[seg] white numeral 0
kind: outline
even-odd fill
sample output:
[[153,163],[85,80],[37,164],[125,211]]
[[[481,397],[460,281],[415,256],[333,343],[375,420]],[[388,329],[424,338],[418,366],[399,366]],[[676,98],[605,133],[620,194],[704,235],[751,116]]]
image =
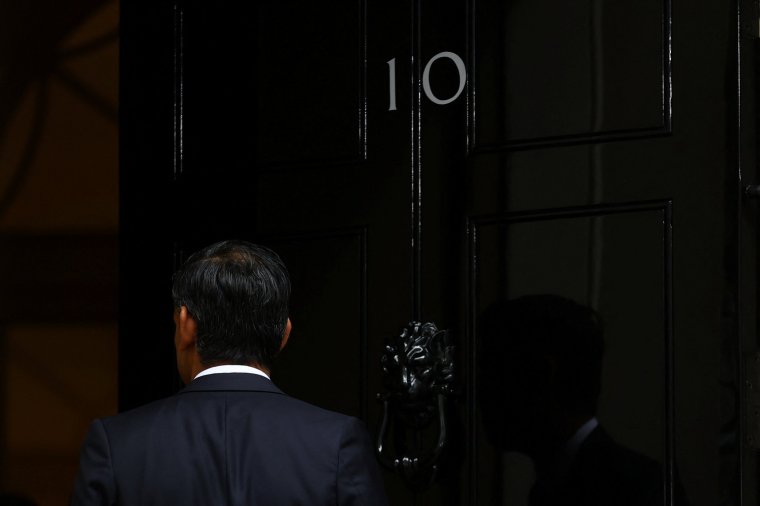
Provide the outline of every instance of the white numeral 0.
[[[445,105],[450,103],[457,99],[463,91],[466,81],[466,71],[464,63],[460,57],[454,53],[450,52],[441,52],[431,58],[425,67],[423,74],[423,88],[426,95],[432,102],[441,105]],[[448,58],[452,60],[456,66],[459,74],[459,86],[457,91],[450,99],[441,100],[434,95],[430,87],[429,76],[430,69],[433,63],[440,58]]]
[[[463,91],[466,83],[466,69],[463,60],[455,53],[444,51],[433,56],[426,65],[423,72],[423,89],[426,96],[434,103],[441,105],[445,105],[451,103],[459,97]],[[447,99],[441,99],[437,98],[431,89],[429,75],[432,64],[440,58],[448,58],[456,65],[459,76],[459,86],[457,92],[451,97]],[[393,111],[397,110],[396,101],[396,94],[395,57],[387,62],[389,69],[389,111]]]

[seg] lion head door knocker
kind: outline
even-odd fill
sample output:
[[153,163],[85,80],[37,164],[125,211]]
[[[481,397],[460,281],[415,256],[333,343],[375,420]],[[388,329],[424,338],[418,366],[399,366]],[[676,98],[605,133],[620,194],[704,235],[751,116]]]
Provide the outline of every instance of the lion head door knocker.
[[[382,464],[399,472],[407,484],[414,489],[424,488],[432,483],[438,468],[438,460],[447,444],[446,419],[446,402],[453,392],[453,348],[450,344],[448,331],[439,331],[434,323],[410,322],[397,337],[390,338],[381,360],[384,386],[388,391],[378,395],[378,399],[383,403],[383,414],[377,441],[377,454]],[[385,441],[392,430],[396,450],[391,453]],[[437,437],[428,437],[436,428],[433,423],[437,421]]]

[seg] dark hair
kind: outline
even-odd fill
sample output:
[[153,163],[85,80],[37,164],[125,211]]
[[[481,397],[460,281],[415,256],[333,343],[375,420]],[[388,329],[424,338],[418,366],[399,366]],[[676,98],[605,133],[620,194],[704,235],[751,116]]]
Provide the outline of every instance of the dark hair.
[[497,304],[485,311],[479,323],[480,328],[482,361],[484,366],[497,369],[504,366],[498,363],[490,364],[489,361],[501,361],[507,352],[525,360],[531,360],[542,357],[554,357],[558,368],[554,386],[558,398],[571,410],[585,414],[595,414],[601,387],[602,362],[604,350],[603,324],[597,312],[590,308],[563,297],[551,294],[525,296]]
[[277,254],[267,248],[243,241],[223,241],[204,248],[190,256],[174,276],[172,292],[175,307],[185,306],[197,325],[197,349],[204,366],[219,363],[246,364],[255,363],[269,368],[279,350],[289,315],[288,303],[290,294],[290,282],[286,267]]

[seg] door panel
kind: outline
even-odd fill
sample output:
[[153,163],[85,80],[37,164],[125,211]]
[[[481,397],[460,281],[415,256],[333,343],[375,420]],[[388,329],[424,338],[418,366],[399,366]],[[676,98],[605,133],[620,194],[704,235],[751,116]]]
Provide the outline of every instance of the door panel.
[[[668,458],[672,450],[672,370],[671,293],[670,202],[653,202],[632,205],[570,208],[533,213],[515,213],[478,217],[471,221],[471,283],[474,289],[472,304],[475,342],[473,402],[475,435],[472,459],[475,463],[475,496],[471,501],[478,504],[527,504],[527,494],[536,479],[533,463],[515,451],[519,443],[505,443],[494,437],[493,417],[496,404],[508,413],[520,404],[505,386],[520,380],[510,372],[531,356],[525,352],[517,354],[507,346],[510,321],[486,316],[501,301],[533,294],[556,294],[594,307],[600,316],[604,332],[604,353],[597,417],[614,440],[643,461],[648,460],[651,468],[650,485],[663,497]],[[533,435],[514,429],[514,437],[527,439]],[[496,341],[482,339],[483,335],[493,336]],[[551,349],[540,349],[539,353],[552,353]],[[535,401],[544,403],[535,392]]]
[[[256,25],[248,28],[255,38],[247,64],[254,66],[258,91],[256,96],[257,114],[252,119],[258,126],[256,138],[251,139],[257,147],[257,164],[289,163],[345,160],[358,161],[364,158],[366,101],[364,54],[366,45],[364,11],[366,2],[305,3],[295,6],[288,2],[259,2],[256,6],[239,11],[241,18],[247,21],[255,15]],[[228,12],[205,8],[204,17],[222,16],[222,24],[228,19]]]
[[536,2],[472,0],[473,17],[470,43],[472,50],[473,135],[477,148],[483,148],[559,140],[591,140],[596,137],[613,135],[626,136],[635,133],[665,131],[669,128],[670,51],[669,42],[670,13],[669,1],[654,0],[637,3],[637,9],[628,9],[616,2],[600,0],[567,3],[549,0]]
[[[717,133],[726,130],[731,112],[723,98],[728,91],[723,76],[694,75],[691,59],[698,58],[709,68],[730,69],[729,52],[716,50],[731,33],[702,15],[727,18],[731,13],[714,4],[695,17],[674,17],[673,64],[673,133],[669,137],[560,148],[534,146],[525,152],[473,153],[467,170],[472,182],[472,208],[477,215],[508,211],[528,210],[539,212],[559,206],[633,202],[652,199],[673,201],[673,306],[674,391],[670,391],[666,373],[660,372],[659,391],[636,390],[622,382],[604,385],[624,402],[640,405],[646,412],[659,414],[644,436],[650,454],[669,468],[677,469],[690,504],[719,504],[735,496],[739,448],[718,442],[737,438],[735,407],[738,386],[734,377],[719,384],[720,369],[735,360],[736,337],[726,332],[724,306],[732,296],[732,273],[725,271],[724,244],[707,238],[728,237],[733,226],[723,215],[734,196],[724,190],[727,164],[732,164],[728,146],[730,141]],[[644,257],[640,245],[618,250],[618,260],[603,238],[608,227],[591,224],[587,232],[574,234],[576,244],[568,247],[572,226],[553,232],[558,257],[546,257],[540,244],[522,267],[523,276],[553,270],[552,265],[560,266],[577,251],[587,251],[592,269],[577,266],[573,272],[582,291],[572,298],[597,308],[605,319],[609,310],[639,321],[641,301],[663,300],[656,287],[635,297],[635,291],[617,303],[605,296],[603,289],[592,295],[587,287],[626,279],[632,266]],[[638,104],[632,92],[628,99],[597,99],[601,107],[596,113],[609,123],[598,123],[599,130],[657,125],[647,110],[658,111],[652,98]],[[627,62],[626,68],[638,76],[632,91],[651,97],[652,82],[668,83],[667,75],[637,69],[637,65],[659,60],[654,50],[643,47],[640,57],[626,60],[609,41],[604,46]],[[588,100],[576,110],[534,107],[539,126],[558,109],[562,126],[563,115],[572,115],[576,125],[590,125]],[[630,360],[646,365],[668,364],[665,346],[642,348]],[[616,421],[625,418],[625,406],[601,406],[599,413],[600,422],[612,432]],[[477,86],[479,103],[509,103],[509,92],[497,86],[490,94]],[[530,46],[519,45],[524,58],[534,61],[546,60]],[[640,119],[622,114],[615,104],[635,104]],[[674,417],[669,423],[661,401],[672,395]],[[598,90],[616,87],[615,75],[596,75],[606,86]],[[699,39],[712,41],[710,48],[689,37],[702,29],[709,33]],[[674,462],[668,462],[668,434],[673,435]],[[605,13],[623,6],[604,2]],[[477,63],[474,68],[476,83],[489,77],[480,77]],[[649,335],[663,337],[655,325]],[[540,139],[543,145],[565,139]],[[535,136],[545,136],[543,126],[535,131]],[[652,315],[668,313],[666,305]],[[649,261],[661,273],[661,263]],[[608,329],[607,340],[618,338]],[[611,302],[616,309],[604,307]]]

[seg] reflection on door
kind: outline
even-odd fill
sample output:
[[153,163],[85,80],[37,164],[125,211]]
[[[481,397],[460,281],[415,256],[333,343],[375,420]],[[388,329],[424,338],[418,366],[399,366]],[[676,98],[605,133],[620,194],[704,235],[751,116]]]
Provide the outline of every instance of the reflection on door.
[[[670,435],[670,337],[667,332],[669,288],[667,219],[668,202],[628,207],[564,210],[533,215],[493,216],[473,221],[473,251],[478,259],[474,269],[477,403],[477,488],[479,504],[529,505],[664,505]],[[593,275],[592,255],[603,263],[602,277]],[[595,293],[600,294],[598,308],[588,308]],[[675,484],[677,498],[682,499],[680,483]]]

